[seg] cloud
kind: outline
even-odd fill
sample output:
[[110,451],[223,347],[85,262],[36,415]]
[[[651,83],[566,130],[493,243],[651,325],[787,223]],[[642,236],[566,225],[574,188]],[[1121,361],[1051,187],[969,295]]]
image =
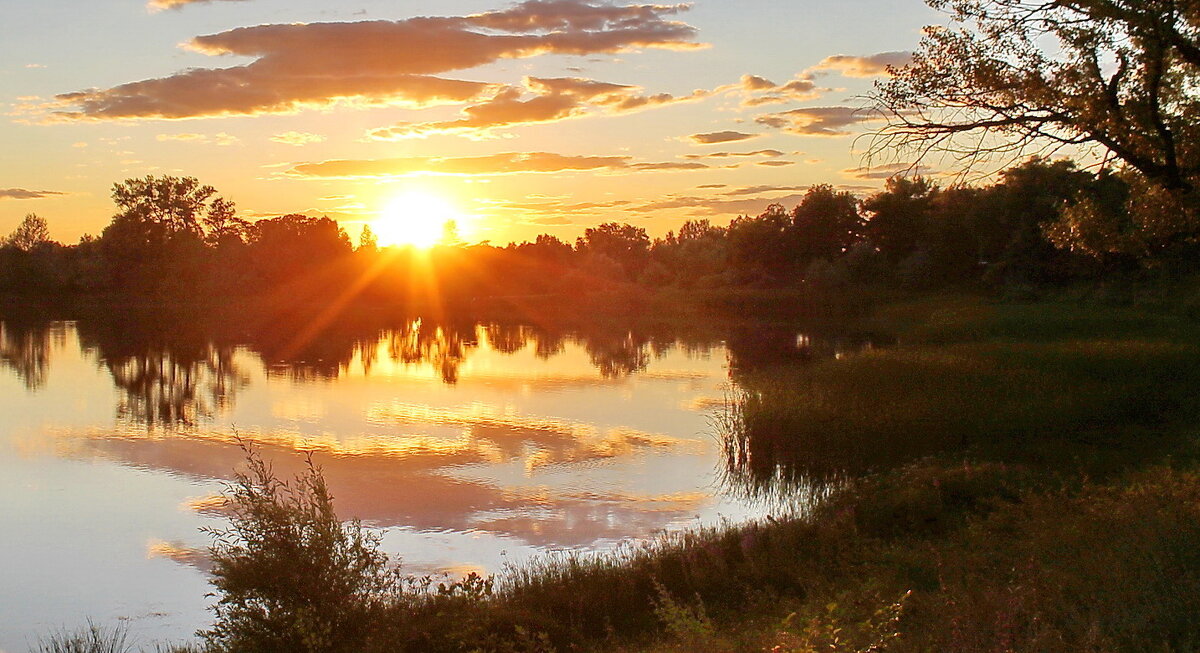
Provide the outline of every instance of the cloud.
[[741,77],[741,86],[748,91],[774,90],[777,86],[775,83],[762,77],[748,74]]
[[757,163],[756,165],[767,167],[784,167],[788,166],[795,165],[795,161],[777,160],[772,160],[768,161],[762,161]]
[[427,174],[432,175],[491,176],[516,174],[606,170],[632,172],[679,171],[709,169],[706,164],[695,162],[632,162],[630,156],[580,156],[541,152],[524,153],[502,153],[491,155],[467,157],[408,157],[367,160],[335,160],[297,164],[285,174],[293,177],[323,179],[362,179],[385,178]]
[[661,163],[641,163],[635,164],[631,167],[638,170],[687,170],[706,169],[711,167],[708,165],[696,162],[665,162]]
[[684,155],[684,158],[691,159],[724,158],[739,157],[754,157],[758,156],[773,157],[779,157],[784,155],[785,153],[781,151],[772,149],[765,149],[749,152],[722,152]]
[[540,173],[629,168],[631,156],[571,156],[542,152],[528,153],[508,153],[471,157],[411,157],[369,160],[335,160],[295,165],[288,173],[293,176],[312,178],[381,178],[420,174],[465,175],[500,175],[524,173]]
[[693,143],[704,145],[743,141],[759,137],[762,134],[752,134],[734,131],[722,131],[718,132],[693,134],[688,137]]
[[809,107],[760,116],[756,119],[756,123],[769,127],[783,130],[789,133],[806,136],[819,136],[836,137],[850,134],[846,127],[874,119],[873,115],[853,107],[837,106],[833,107]]
[[194,38],[184,47],[207,55],[255,58],[250,64],[226,68],[185,70],[170,76],[127,83],[107,89],[92,89],[59,95],[52,116],[60,120],[174,119],[290,112],[339,104],[424,106],[444,102],[463,102],[485,97],[494,84],[439,77],[445,73],[470,69],[503,60],[554,54],[581,55],[622,52],[638,48],[686,49],[700,47],[694,40],[698,30],[671,17],[687,9],[687,5],[616,5],[604,0],[528,0],[506,10],[459,17],[419,17],[396,21],[257,25]]
[[721,193],[722,195],[731,196],[760,195],[764,193],[775,192],[783,192],[804,191],[808,189],[808,186],[788,186],[766,185],[743,187]]
[[855,179],[868,180],[884,180],[896,176],[925,175],[937,172],[933,168],[915,163],[896,163],[870,167],[863,167],[843,170],[842,174]]
[[738,84],[722,87],[721,91],[740,91],[744,97],[741,105],[749,107],[775,103],[810,101],[818,98],[830,89],[818,87],[813,75],[806,71],[796,75],[794,79],[780,86],[763,77],[747,74],[742,76]]
[[780,203],[786,206],[798,204],[803,198],[803,194],[792,194],[781,197],[750,197],[742,199],[725,199],[710,197],[672,197],[634,207],[630,210],[640,213],[652,213],[667,210],[691,209],[688,213],[692,215],[728,215],[759,214],[769,203]]
[[10,188],[6,189],[0,189],[0,200],[7,199],[25,200],[34,199],[43,199],[58,196],[66,195],[66,193],[54,191],[40,190],[30,190],[18,188]]
[[[169,9],[177,10],[189,4],[207,4],[214,0],[150,0],[147,4],[147,9],[153,13]],[[245,0],[223,0],[226,1],[247,1]]]
[[889,68],[900,68],[912,63],[913,53],[908,51],[890,51],[867,56],[836,55],[828,57],[815,66],[812,70],[828,70],[839,71],[844,77],[865,78],[883,76],[890,76]]
[[[640,87],[624,85],[579,78],[546,78],[526,77],[523,87],[514,86],[504,87],[484,102],[463,108],[463,117],[456,120],[421,123],[402,123],[391,127],[373,130],[367,134],[371,140],[389,141],[424,137],[432,134],[457,133],[479,138],[490,136],[491,130],[525,124],[550,122],[588,115],[597,111],[609,113],[624,113],[670,104],[701,99],[711,95],[710,91],[698,90],[690,95],[678,97],[668,94],[644,95]],[[526,91],[535,96],[526,100]]]
[[271,141],[294,146],[302,146],[310,144],[322,142],[326,140],[326,136],[305,132],[289,131],[284,133],[276,134],[270,138]]
[[201,144],[206,144],[213,143],[220,146],[228,146],[240,142],[240,138],[222,132],[211,136],[203,134],[195,133],[161,134],[156,136],[156,140],[163,142],[171,141],[186,142]]

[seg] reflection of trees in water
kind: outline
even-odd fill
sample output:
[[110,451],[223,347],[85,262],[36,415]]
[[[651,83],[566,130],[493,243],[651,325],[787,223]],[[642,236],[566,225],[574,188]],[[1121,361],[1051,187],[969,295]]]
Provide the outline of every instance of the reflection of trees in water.
[[648,342],[642,337],[629,332],[624,334],[615,335],[606,337],[602,335],[584,339],[584,346],[592,363],[604,378],[620,378],[645,370],[651,359]]
[[61,324],[45,322],[36,324],[21,324],[10,321],[0,322],[0,366],[10,368],[29,390],[36,390],[45,385],[49,364],[52,344],[57,343],[61,344],[65,338],[65,332]]
[[390,331],[384,334],[388,352],[393,361],[411,365],[429,363],[438,371],[444,383],[453,384],[457,382],[459,368],[466,359],[469,351],[480,345],[473,323],[469,328],[453,325],[439,325],[427,324],[420,320],[415,320],[403,328]]
[[77,325],[82,351],[95,355],[100,363],[110,374],[120,394],[116,411],[119,417],[148,425],[190,425],[228,409],[238,391],[248,383],[248,378],[238,367],[235,360],[236,346],[214,344],[203,328],[192,322],[95,321],[80,321]]
[[212,417],[229,407],[237,391],[247,383],[246,377],[240,373],[235,363],[232,349],[208,346],[196,355],[179,356],[166,349],[149,351],[138,355],[110,358],[100,354],[121,394],[117,409],[119,417],[148,425],[193,425],[202,419]]
[[768,326],[735,330],[728,343],[730,375],[736,386],[715,421],[724,451],[722,475],[727,488],[736,494],[750,498],[777,499],[796,493],[807,493],[845,477],[869,471],[895,460],[898,453],[884,441],[886,434],[858,432],[838,424],[820,422],[828,402],[853,402],[853,398],[812,383],[805,366],[813,362],[839,358],[876,347],[885,338],[863,335],[798,334],[794,328]]

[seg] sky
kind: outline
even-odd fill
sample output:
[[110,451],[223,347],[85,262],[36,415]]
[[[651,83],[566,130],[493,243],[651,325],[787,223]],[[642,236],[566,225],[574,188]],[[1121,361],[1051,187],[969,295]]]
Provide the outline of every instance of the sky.
[[453,218],[464,241],[502,244],[548,233],[569,241],[601,222],[628,222],[660,237],[690,219],[706,218],[723,225],[738,214],[757,214],[774,201],[791,207],[812,183],[829,183],[860,195],[881,186],[888,168],[864,169],[859,135],[873,127],[858,107],[889,64],[903,64],[925,25],[947,22],[918,0],[695,0],[690,3],[643,4],[621,0],[391,0],[43,0],[5,3],[0,58],[0,235],[10,233],[29,212],[48,220],[52,237],[66,244],[102,231],[115,212],[110,197],[114,182],[149,175],[192,176],[213,187],[251,220],[293,213],[334,217],[355,240],[365,223],[396,242]]

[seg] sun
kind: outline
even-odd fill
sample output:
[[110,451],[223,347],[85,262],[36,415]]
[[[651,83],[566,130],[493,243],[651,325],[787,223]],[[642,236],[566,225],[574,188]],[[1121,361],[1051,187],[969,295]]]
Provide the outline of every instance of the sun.
[[380,212],[379,216],[368,224],[378,239],[379,246],[412,246],[420,248],[428,248],[456,237],[456,232],[463,222],[463,215],[453,204],[443,198],[426,192],[410,191],[389,201]]

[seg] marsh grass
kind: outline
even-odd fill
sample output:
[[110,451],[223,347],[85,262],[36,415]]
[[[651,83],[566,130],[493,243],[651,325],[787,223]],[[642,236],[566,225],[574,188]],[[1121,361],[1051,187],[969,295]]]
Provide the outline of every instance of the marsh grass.
[[894,308],[882,318],[901,334],[899,346],[808,366],[757,370],[738,379],[738,389],[717,419],[727,462],[725,476],[729,485],[749,495],[764,495],[781,486],[788,493],[798,486],[881,471],[934,455],[953,455],[1105,473],[1153,460],[1182,445],[1178,426],[1200,413],[1195,387],[1200,387],[1200,327],[1188,320],[1171,316],[1137,314],[1124,310],[1073,306],[991,305],[976,299]]
[[89,622],[85,627],[74,631],[65,631],[53,634],[39,642],[35,650],[39,653],[128,653],[133,650],[128,637],[128,627],[122,623],[110,628]]
[[[377,541],[356,524],[339,522],[317,468],[287,487],[259,466],[234,489],[252,500],[221,550],[252,583],[234,584],[217,569],[222,604],[208,650],[277,650],[269,637],[317,634],[291,650],[422,651],[881,651],[1191,651],[1200,645],[1200,476],[1194,471],[1200,329],[1185,316],[1149,315],[1096,306],[992,304],[979,300],[943,299],[890,308],[877,318],[900,335],[898,346],[797,369],[760,370],[737,379],[743,390],[718,419],[729,460],[725,475],[735,492],[780,498],[801,487],[809,503],[759,521],[670,534],[604,554],[553,554],[488,578],[473,575],[453,582],[401,577],[378,552]],[[346,591],[324,594],[327,579],[350,579]]]

